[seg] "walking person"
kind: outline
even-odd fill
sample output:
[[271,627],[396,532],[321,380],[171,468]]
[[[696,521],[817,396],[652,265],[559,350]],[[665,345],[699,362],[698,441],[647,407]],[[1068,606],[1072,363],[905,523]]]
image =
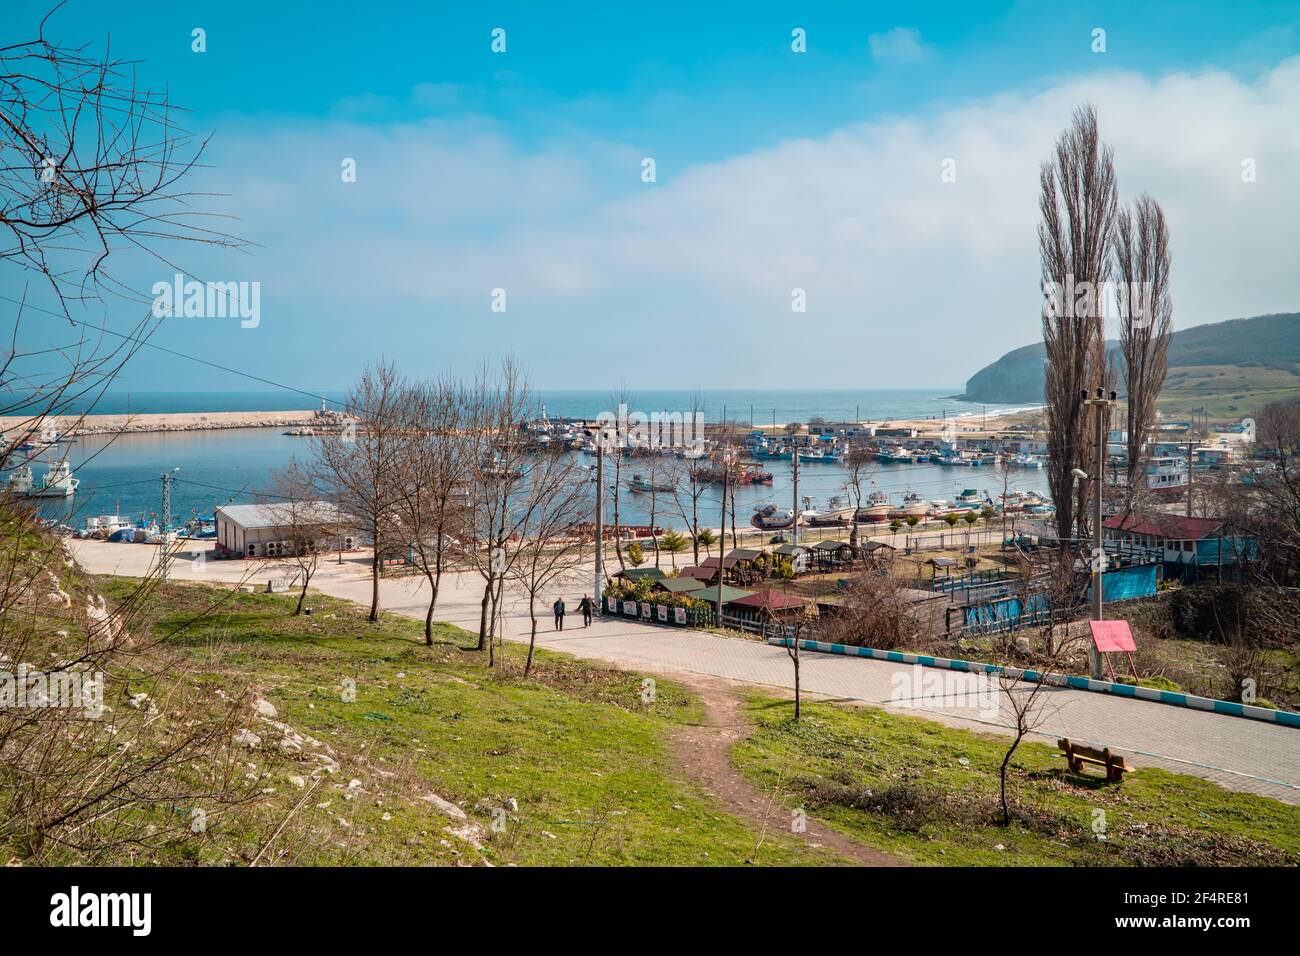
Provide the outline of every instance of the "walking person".
[[593,603],[589,596],[584,594],[579,606],[581,612],[583,617],[584,628],[589,627],[592,619]]
[[563,631],[564,618],[566,610],[563,598],[558,598],[553,606],[555,618],[555,624],[554,629],[558,631]]

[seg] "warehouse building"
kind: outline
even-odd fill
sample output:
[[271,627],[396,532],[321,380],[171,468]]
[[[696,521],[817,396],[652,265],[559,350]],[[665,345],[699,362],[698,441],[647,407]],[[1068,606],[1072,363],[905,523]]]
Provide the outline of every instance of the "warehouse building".
[[293,504],[251,504],[227,505],[216,509],[216,556],[223,558],[274,558],[292,554],[295,540],[304,539],[304,544],[320,552],[355,549],[359,540],[356,520],[340,511],[334,504],[322,500]]

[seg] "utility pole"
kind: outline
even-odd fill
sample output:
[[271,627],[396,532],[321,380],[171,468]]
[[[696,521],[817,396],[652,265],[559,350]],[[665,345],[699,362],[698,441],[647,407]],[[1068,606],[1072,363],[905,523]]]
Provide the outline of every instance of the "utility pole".
[[722,467],[723,479],[721,501],[719,543],[719,553],[716,592],[716,624],[720,629],[723,625],[723,605],[722,594],[723,586],[725,542],[727,515],[727,505],[729,486],[729,465],[720,433],[718,442],[719,454],[719,461]]
[[799,463],[798,448],[795,444],[792,448],[793,490],[793,509],[794,513],[793,534],[793,544],[797,546],[800,542],[799,473]]
[[1193,509],[1193,464],[1194,442],[1189,440],[1187,444],[1187,488],[1186,517],[1192,517]]
[[[1105,568],[1104,532],[1102,516],[1105,480],[1106,428],[1109,412],[1116,404],[1117,394],[1112,390],[1108,399],[1103,388],[1098,385],[1095,398],[1089,399],[1086,389],[1082,394],[1082,403],[1094,409],[1095,441],[1095,458],[1092,477],[1094,484],[1093,518],[1094,528],[1094,544],[1092,564],[1092,621],[1104,621],[1103,573]],[[1091,647],[1089,654],[1093,679],[1102,680],[1100,655]]]
[[170,567],[170,554],[166,537],[171,521],[171,483],[174,479],[174,474],[180,470],[178,465],[169,472],[165,472],[160,475],[162,483],[161,523],[162,542],[160,546],[160,578],[164,581],[168,580]]

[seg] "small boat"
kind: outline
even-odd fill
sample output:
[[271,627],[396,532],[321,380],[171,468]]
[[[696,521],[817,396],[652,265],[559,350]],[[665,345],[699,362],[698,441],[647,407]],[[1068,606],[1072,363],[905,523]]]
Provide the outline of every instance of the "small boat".
[[944,451],[933,453],[929,459],[934,463],[942,466],[957,467],[971,467],[979,464],[978,459],[966,457],[956,451]]
[[843,455],[832,448],[831,449],[809,448],[799,452],[798,457],[801,462],[830,464],[843,462]]
[[671,492],[675,490],[675,484],[670,481],[653,481],[640,474],[634,474],[628,484],[630,491],[644,493],[659,492]]
[[1045,460],[1043,456],[1023,453],[1012,456],[1008,459],[1009,463],[1015,467],[1025,468],[1040,469],[1044,466]]
[[915,450],[905,449],[897,445],[884,447],[876,453],[876,459],[884,463],[895,464],[914,464],[928,456]]
[[781,530],[793,526],[795,518],[793,510],[779,508],[776,504],[770,503],[756,509],[751,519],[751,525],[761,530]]

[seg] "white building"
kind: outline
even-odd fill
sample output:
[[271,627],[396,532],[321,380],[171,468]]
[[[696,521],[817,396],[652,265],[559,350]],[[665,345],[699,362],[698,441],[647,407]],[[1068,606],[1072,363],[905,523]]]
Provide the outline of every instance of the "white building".
[[216,553],[218,557],[235,558],[257,558],[286,556],[292,552],[292,540],[302,535],[304,529],[309,526],[320,534],[309,542],[317,551],[353,550],[357,543],[356,521],[328,501],[297,502],[299,503],[226,505],[216,509]]

